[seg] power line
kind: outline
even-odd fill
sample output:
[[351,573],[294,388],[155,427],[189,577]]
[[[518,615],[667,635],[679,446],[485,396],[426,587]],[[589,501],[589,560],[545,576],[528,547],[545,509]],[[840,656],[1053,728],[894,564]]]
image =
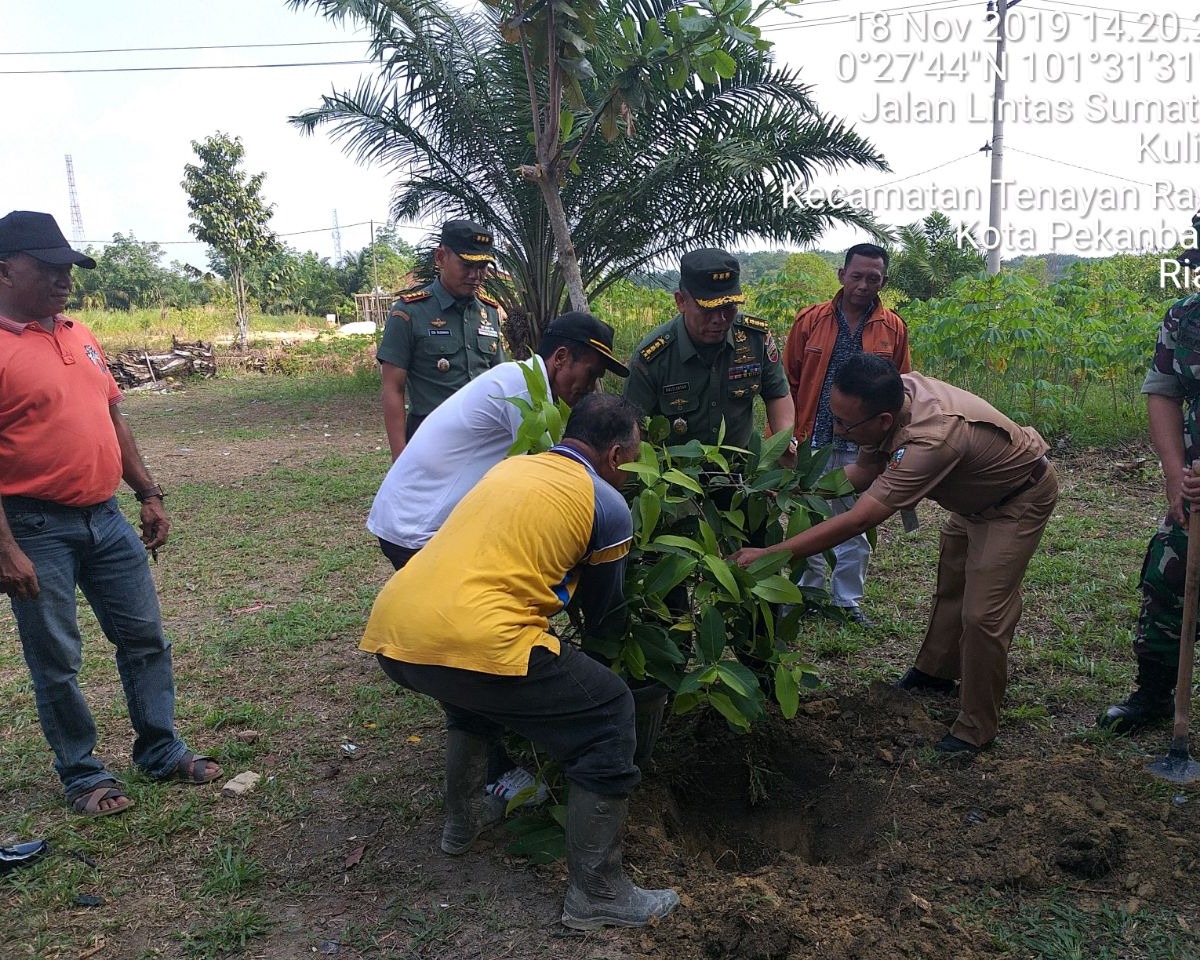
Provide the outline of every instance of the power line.
[[97,68],[44,69],[40,70],[8,70],[0,71],[0,75],[82,74],[108,73],[151,72],[262,69],[305,67],[320,67],[350,65],[364,65],[374,62],[369,60],[353,60],[349,61],[335,61],[259,64],[214,65]]
[[0,56],[17,56],[36,55],[55,56],[62,55],[67,56],[91,54],[189,51],[202,50],[221,50],[300,47],[354,44],[365,44],[366,40],[329,40],[322,41],[232,44],[114,48],[106,48],[71,50],[11,51],[0,51]]
[[1138,180],[1096,169],[1042,155],[1007,145],[1007,149],[1062,166],[1080,170],[1094,174],[1135,184],[1142,186],[1151,187],[1152,183]]

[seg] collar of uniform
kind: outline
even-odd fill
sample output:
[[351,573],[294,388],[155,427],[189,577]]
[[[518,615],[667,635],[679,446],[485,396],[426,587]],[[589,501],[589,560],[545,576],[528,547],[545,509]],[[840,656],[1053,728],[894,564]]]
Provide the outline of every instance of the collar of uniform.
[[[27,327],[41,325],[36,321],[25,323],[21,323],[9,319],[0,313],[0,328],[15,334],[19,335],[23,333]],[[72,326],[74,322],[60,314],[55,316],[54,321],[54,327],[65,326]]]
[[[679,344],[680,356],[681,360],[686,361],[699,355],[699,350],[687,330],[683,316],[679,314],[675,319],[676,331],[676,339]],[[732,348],[734,344],[733,333],[733,325],[726,333],[723,345]]]
[[448,292],[444,286],[440,283],[440,278],[436,278],[430,286],[430,288],[439,306],[443,310],[447,310],[459,303],[469,304],[475,302],[476,298],[472,296],[464,298],[456,298]]

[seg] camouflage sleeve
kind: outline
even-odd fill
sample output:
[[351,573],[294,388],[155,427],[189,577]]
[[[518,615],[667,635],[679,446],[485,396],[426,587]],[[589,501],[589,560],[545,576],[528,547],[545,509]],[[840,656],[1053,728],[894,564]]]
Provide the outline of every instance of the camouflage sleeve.
[[765,401],[790,396],[790,387],[781,361],[780,352],[773,335],[768,332],[765,339],[761,394]]
[[1152,361],[1141,388],[1141,394],[1163,396],[1179,400],[1186,396],[1186,390],[1175,370],[1174,364],[1176,348],[1176,333],[1178,322],[1172,309],[1168,311],[1160,328]]
[[390,310],[377,351],[377,360],[391,364],[401,369],[408,370],[412,361],[413,338],[410,317],[404,310],[400,309],[401,305],[398,301]]

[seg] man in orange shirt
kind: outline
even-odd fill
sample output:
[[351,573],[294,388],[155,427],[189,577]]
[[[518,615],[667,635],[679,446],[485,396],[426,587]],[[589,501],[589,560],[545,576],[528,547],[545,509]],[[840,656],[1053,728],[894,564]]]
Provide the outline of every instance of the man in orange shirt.
[[[843,287],[832,300],[804,308],[798,313],[784,350],[784,366],[795,407],[794,434],[798,442],[817,447],[834,446],[827,469],[834,470],[856,462],[858,446],[851,440],[836,434],[829,404],[833,379],[847,358],[866,351],[890,360],[901,373],[911,372],[907,328],[902,318],[881,304],[879,294],[887,282],[888,253],[877,245],[865,243],[851,247],[837,276]],[[860,607],[871,548],[864,533],[832,548],[836,563],[829,577],[829,589],[834,605],[844,610],[850,618],[867,629],[872,625]],[[827,570],[822,555],[811,556],[799,586],[824,590]],[[855,497],[843,497],[830,502],[835,516],[853,507]]]
[[[38,714],[69,804],[82,816],[108,816],[132,806],[119,782],[93,753],[98,733],[78,683],[82,642],[76,618],[76,587],[82,590],[113,647],[135,736],[133,761],[155,779],[207,784],[221,775],[221,769],[212,759],[193,754],[175,732],[171,645],[163,634],[158,599],[145,554],[166,543],[169,528],[161,488],[151,479],[118,405],[122,398],[92,332],[62,314],[71,292],[71,265],[94,268],[94,259],[71,249],[50,214],[15,210],[0,221],[0,591],[9,595],[33,685]],[[123,478],[141,504],[141,539],[122,516],[114,492]]]

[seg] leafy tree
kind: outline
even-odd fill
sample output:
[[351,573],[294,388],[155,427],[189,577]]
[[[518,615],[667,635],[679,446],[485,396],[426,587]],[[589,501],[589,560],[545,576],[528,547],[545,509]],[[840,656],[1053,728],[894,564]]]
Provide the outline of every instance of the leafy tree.
[[238,329],[237,344],[244,349],[248,339],[247,270],[269,258],[278,248],[278,241],[268,225],[274,208],[260,196],[266,173],[250,175],[243,170],[244,148],[239,138],[219,132],[202,141],[192,141],[192,147],[201,163],[185,165],[185,175],[182,185],[189,197],[188,204],[193,221],[189,229],[198,239],[211,247],[210,262],[215,270],[228,278],[233,288]]
[[[369,29],[380,72],[351,91],[327,95],[320,106],[293,119],[307,132],[326,125],[360,161],[381,163],[406,173],[395,193],[392,214],[398,220],[465,216],[492,225],[501,243],[500,265],[512,278],[512,288],[493,288],[511,313],[529,313],[535,328],[558,312],[572,278],[573,248],[582,252],[578,278],[589,297],[635,271],[673,259],[681,244],[730,246],[751,235],[799,245],[808,243],[830,224],[843,222],[874,230],[874,221],[866,211],[784,202],[784,185],[815,180],[819,173],[849,166],[887,167],[874,147],[840,122],[820,113],[796,71],[776,66],[742,5],[712,17],[675,0],[595,0],[570,6],[559,0],[535,8],[522,5],[472,12],[426,0],[288,0],[293,7],[314,6],[332,20],[355,19]],[[501,28],[517,43],[504,43]],[[565,222],[571,245],[562,240]]]
[[958,278],[980,272],[986,265],[986,258],[971,245],[960,246],[956,239],[956,231],[950,220],[943,214],[935,211],[921,221],[902,228],[899,235],[900,250],[892,255],[889,270],[889,286],[894,290],[901,291],[909,300],[925,300],[942,296]]
[[771,322],[781,334],[786,335],[800,307],[830,299],[840,288],[835,270],[816,252],[790,254],[777,271],[764,277],[750,288],[750,310]]
[[377,287],[383,293],[396,293],[412,285],[412,274],[417,265],[417,258],[412,246],[398,236],[393,228],[385,227],[376,233],[374,241],[355,254],[347,254],[341,266],[343,270],[343,289],[347,295],[371,291]]
[[138,242],[132,234],[125,236],[117,232],[110,243],[102,249],[89,248],[87,252],[97,260],[97,267],[90,271],[79,271],[75,276],[74,303],[119,310],[162,305],[187,306],[202,299],[201,291],[193,289],[193,284],[177,263],[165,268],[161,262],[165,254],[159,244]]

